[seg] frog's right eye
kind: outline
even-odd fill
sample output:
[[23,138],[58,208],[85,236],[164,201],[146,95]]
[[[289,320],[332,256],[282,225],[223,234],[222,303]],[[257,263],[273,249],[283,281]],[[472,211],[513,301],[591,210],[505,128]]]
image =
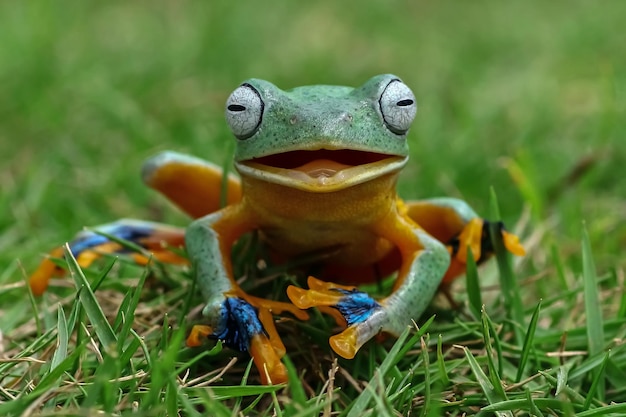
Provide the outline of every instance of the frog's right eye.
[[227,100],[225,114],[228,125],[235,136],[239,139],[247,139],[256,133],[261,123],[263,114],[264,104],[259,93],[255,88],[248,84],[243,84],[232,92]]

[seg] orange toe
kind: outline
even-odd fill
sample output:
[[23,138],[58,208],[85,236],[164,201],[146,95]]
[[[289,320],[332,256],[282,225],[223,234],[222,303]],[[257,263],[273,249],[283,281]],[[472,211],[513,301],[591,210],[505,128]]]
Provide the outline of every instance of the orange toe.
[[254,362],[260,373],[262,383],[266,385],[284,383],[288,380],[286,367],[281,361],[273,346],[265,335],[260,334],[252,337],[250,341],[250,347],[249,351]]
[[475,260],[480,259],[481,253],[481,243],[484,220],[480,218],[474,218],[468,222],[459,236],[459,250],[456,257],[463,263],[466,263],[467,259],[467,247],[471,247],[472,254]]
[[50,258],[62,258],[64,254],[64,250],[63,247],[58,247],[51,251],[47,256],[40,264],[36,271],[29,277],[29,285],[34,295],[39,296],[45,292],[49,284],[49,280],[56,275],[57,267],[55,263],[50,260]]
[[329,339],[330,346],[337,354],[346,359],[353,359],[357,352],[361,346],[358,344],[357,331],[356,327],[350,327],[338,334],[333,336]]
[[519,241],[519,237],[511,233],[502,230],[502,235],[504,244],[507,250],[513,254],[517,256],[525,256],[526,252],[523,246]]
[[194,325],[186,341],[186,345],[189,347],[197,347],[202,344],[202,340],[211,335],[214,332],[210,326],[202,325]]

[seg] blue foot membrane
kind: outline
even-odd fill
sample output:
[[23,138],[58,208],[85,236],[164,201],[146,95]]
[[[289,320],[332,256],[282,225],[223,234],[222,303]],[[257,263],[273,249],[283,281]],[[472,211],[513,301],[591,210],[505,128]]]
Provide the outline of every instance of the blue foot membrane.
[[[149,236],[154,232],[153,228],[146,226],[118,224],[113,224],[97,228],[104,233],[114,236],[120,239],[136,242],[141,238]],[[107,237],[91,231],[85,231],[80,233],[74,241],[70,242],[70,249],[74,257],[76,257],[86,250],[87,250],[112,241]],[[122,247],[118,253],[124,253],[130,251]]]
[[227,347],[244,352],[249,350],[251,337],[260,334],[265,333],[264,329],[258,318],[258,314],[256,309],[243,299],[234,297],[228,297],[224,302],[222,306],[222,324],[219,330],[211,336],[224,342]]
[[366,293],[355,289],[352,290],[336,289],[335,290],[345,295],[334,307],[342,314],[346,321],[348,326],[355,324],[361,323],[368,319],[374,312],[383,307],[380,304]]

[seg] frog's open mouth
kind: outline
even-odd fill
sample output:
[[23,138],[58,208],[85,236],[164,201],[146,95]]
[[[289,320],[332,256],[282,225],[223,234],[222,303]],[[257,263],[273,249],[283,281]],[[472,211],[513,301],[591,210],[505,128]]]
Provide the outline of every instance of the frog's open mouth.
[[262,157],[236,163],[237,168],[241,174],[292,187],[317,192],[334,191],[371,180],[384,174],[396,171],[402,168],[407,161],[407,157],[364,151],[345,149],[334,150],[324,149],[316,150],[296,150]]

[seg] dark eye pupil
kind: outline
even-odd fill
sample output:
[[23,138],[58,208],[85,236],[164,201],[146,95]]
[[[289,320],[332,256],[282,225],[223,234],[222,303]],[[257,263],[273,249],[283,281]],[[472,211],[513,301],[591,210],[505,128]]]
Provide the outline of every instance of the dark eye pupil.
[[396,103],[398,107],[399,106],[403,107],[405,106],[409,106],[413,104],[415,102],[411,99],[403,99],[405,100],[401,100]]
[[227,109],[230,111],[237,112],[245,111],[246,110],[245,106],[240,105],[236,104],[230,104],[232,105],[228,105]]

